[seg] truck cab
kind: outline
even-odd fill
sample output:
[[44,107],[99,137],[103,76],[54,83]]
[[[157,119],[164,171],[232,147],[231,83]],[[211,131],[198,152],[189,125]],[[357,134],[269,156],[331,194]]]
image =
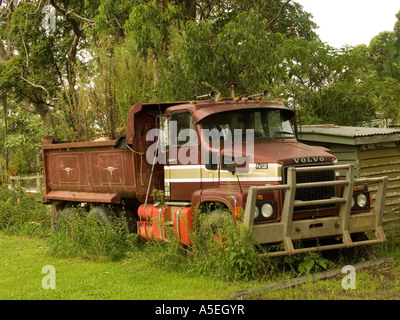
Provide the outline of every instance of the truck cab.
[[[296,140],[297,133],[295,113],[279,101],[241,100],[236,101],[194,102],[168,108],[166,114],[170,122],[168,129],[169,140],[166,150],[166,164],[164,168],[164,185],[166,197],[170,201],[189,201],[195,203],[206,201],[210,194],[221,193],[219,201],[228,207],[232,207],[227,196],[227,189],[230,189],[231,196],[235,195],[236,205],[244,207],[249,186],[278,185],[286,182],[288,167],[333,165],[336,159],[328,149],[302,144]],[[336,194],[336,188],[319,188],[310,193],[297,194],[297,198],[305,200],[328,199]],[[269,219],[279,219],[282,203],[281,196],[266,195],[273,203],[274,212]],[[308,181],[335,180],[335,171],[314,174]],[[325,210],[313,208],[310,215],[316,216],[326,213]],[[173,133],[171,129],[173,123],[176,128]],[[299,179],[308,179],[300,176]]]

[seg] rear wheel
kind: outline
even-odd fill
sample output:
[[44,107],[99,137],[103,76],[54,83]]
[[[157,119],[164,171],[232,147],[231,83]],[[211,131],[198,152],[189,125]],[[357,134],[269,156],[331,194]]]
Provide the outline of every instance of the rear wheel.
[[126,221],[126,228],[129,233],[137,233],[137,221],[138,221],[136,217],[135,212],[132,208],[126,207],[125,208],[121,208],[122,213],[121,213]]
[[56,202],[52,204],[53,220],[53,228],[57,233],[60,229],[60,225],[61,221],[65,218],[71,217],[73,213],[74,207],[71,203],[65,202]]
[[101,205],[102,206],[96,206],[91,208],[88,214],[89,217],[96,219],[101,222],[106,223],[110,223],[110,218],[113,214],[113,210],[109,207]]

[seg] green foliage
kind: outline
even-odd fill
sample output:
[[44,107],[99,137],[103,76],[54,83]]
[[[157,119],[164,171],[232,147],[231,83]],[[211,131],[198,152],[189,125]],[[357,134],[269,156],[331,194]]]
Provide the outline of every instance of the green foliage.
[[267,246],[261,246],[255,243],[251,228],[244,225],[239,221],[234,222],[229,212],[219,209],[219,216],[214,215],[215,211],[211,208],[202,208],[196,215],[196,231],[191,234],[192,245],[187,247],[182,246],[176,238],[173,230],[165,226],[168,241],[147,243],[143,245],[144,251],[149,259],[155,264],[164,266],[171,270],[185,272],[197,275],[201,274],[212,279],[222,279],[230,281],[241,280],[261,280],[273,277],[296,277],[314,273],[336,266],[333,262],[325,258],[318,252],[313,252],[288,256],[270,258],[265,255],[271,248]]
[[169,4],[167,8],[160,7],[154,0],[149,3],[147,4],[139,4],[133,7],[130,13],[129,19],[126,21],[125,26],[128,38],[130,38],[135,41],[139,53],[143,56],[147,55],[149,53],[156,57],[167,57],[167,48],[170,29],[180,25],[180,24],[183,19],[183,15],[176,6]]
[[177,240],[173,230],[166,227],[168,241],[164,242],[155,242],[146,244],[145,249],[150,259],[158,265],[162,265],[172,270],[178,270],[190,273],[195,275],[200,274],[214,279],[237,280],[245,280],[260,279],[269,274],[270,270],[270,265],[269,260],[258,255],[258,248],[253,239],[251,229],[245,226],[241,223],[238,224],[232,223],[232,218],[228,212],[224,212],[225,217],[217,220],[217,224],[210,224],[208,219],[209,213],[200,214],[196,220],[196,231],[191,234],[192,245],[185,247]]
[[[41,154],[41,141],[46,131],[43,122],[39,116],[31,114],[14,105],[8,107],[10,109],[7,116],[7,132],[4,130],[0,130],[0,140],[4,149],[3,154],[7,153],[7,155],[9,166],[15,166],[17,170],[14,175],[19,175],[40,172],[40,165],[39,161]],[[2,164],[4,169],[5,164]]]
[[319,272],[322,268],[323,270],[327,269],[327,260],[321,257],[319,254],[315,253],[311,253],[307,259],[299,263],[298,267],[299,275],[307,275],[313,272]]
[[125,224],[123,219],[114,219],[106,223],[88,215],[86,210],[79,208],[73,208],[70,215],[65,214],[60,216],[59,225],[59,231],[53,233],[49,241],[49,254],[58,257],[80,257],[92,260],[101,261],[116,261],[124,258],[132,243],[136,243],[137,235],[128,235],[125,229]]
[[[206,232],[198,233],[193,236],[193,253],[191,268],[192,272],[199,272],[213,277],[234,280],[244,279],[248,280],[255,279],[259,279],[269,274],[270,272],[268,259],[263,258],[258,255],[257,246],[253,238],[251,228],[245,226],[241,223],[236,224],[232,224],[230,213],[226,212],[224,214],[229,215],[229,219],[222,219],[215,233],[215,225],[206,224]],[[205,222],[203,219],[208,215],[201,215],[199,223],[204,226]]]
[[[173,1],[164,3],[152,0],[123,0],[69,1],[53,1],[57,8],[56,29],[46,35],[41,25],[43,17],[40,9],[45,3],[37,1],[20,1],[11,8],[9,21],[4,20],[0,32],[7,55],[0,64],[0,86],[8,91],[10,99],[31,112],[38,114],[45,123],[47,131],[56,131],[61,136],[77,140],[87,140],[98,134],[97,129],[113,139],[124,127],[128,108],[136,102],[187,100],[195,93],[203,94],[211,89],[217,89],[228,96],[231,82],[239,82],[241,94],[253,94],[268,88],[302,112],[302,118],[307,122],[329,122],[354,125],[366,123],[376,116],[389,117],[399,99],[398,92],[386,78],[399,79],[399,49],[398,22],[391,32],[372,42],[370,48],[346,48],[336,50],[318,41],[312,17],[298,3],[279,0],[223,1]],[[13,136],[7,145],[17,145],[22,137]],[[378,75],[383,80],[376,89]]]
[[97,1],[87,1],[92,7],[94,12],[93,16],[94,16],[95,25],[93,30],[96,35],[101,37],[103,35],[112,35],[113,38],[115,38],[117,43],[125,36],[125,32],[123,27],[125,23],[128,18],[133,6],[138,4],[140,2],[137,0],[124,0],[120,1],[110,0],[99,0]]
[[205,91],[204,87],[216,88],[226,95],[232,82],[239,82],[243,93],[255,92],[266,86],[274,86],[273,80],[277,75],[276,66],[280,60],[278,48],[282,40],[282,36],[278,34],[271,34],[267,29],[267,20],[253,10],[236,15],[231,21],[220,27],[216,22],[200,21],[200,23],[192,22],[187,23],[180,42],[174,45],[176,56],[181,62],[186,76],[193,84],[196,91]]
[[192,234],[192,246],[184,246],[178,241],[173,228],[165,225],[166,236],[167,241],[142,242],[137,234],[128,234],[126,228],[126,222],[124,217],[110,217],[110,221],[102,221],[94,216],[88,215],[88,211],[84,208],[74,208],[70,210],[70,214],[63,214],[57,222],[59,227],[57,232],[52,229],[51,213],[43,205],[28,196],[20,190],[15,191],[3,187],[0,191],[0,230],[2,234],[45,238],[48,244],[48,254],[53,257],[64,258],[76,257],[93,261],[120,261],[132,255],[144,259],[152,265],[176,272],[181,272],[196,276],[201,275],[211,279],[232,281],[239,280],[263,280],[276,276],[288,276],[293,277],[317,272],[334,266],[333,262],[322,257],[320,253],[307,253],[298,255],[270,258],[264,257],[267,249],[257,245],[254,241],[251,228],[233,220],[228,212],[221,213],[220,218],[209,222],[210,213],[200,213],[196,220],[196,232]]
[[159,205],[161,205],[165,204],[165,192],[163,190],[155,189],[152,191],[152,195],[154,203],[159,203]]
[[49,236],[51,223],[51,217],[44,206],[39,202],[26,194],[20,189],[15,190],[4,187],[0,187],[0,231],[5,234],[14,235],[45,237]]
[[286,58],[284,63],[288,78],[284,81],[283,86],[287,88],[285,96],[295,108],[301,112],[302,120],[306,123],[322,122],[343,125],[361,125],[375,118],[378,112],[382,107],[382,88],[379,84],[379,78],[368,58],[367,49],[362,47],[336,49],[319,42],[308,42],[298,39],[291,39],[286,42],[284,54]]
[[381,77],[389,77],[399,79],[400,75],[400,37],[397,39],[394,32],[382,32],[371,40],[369,48],[369,53],[371,58],[375,62],[375,66],[378,72]]

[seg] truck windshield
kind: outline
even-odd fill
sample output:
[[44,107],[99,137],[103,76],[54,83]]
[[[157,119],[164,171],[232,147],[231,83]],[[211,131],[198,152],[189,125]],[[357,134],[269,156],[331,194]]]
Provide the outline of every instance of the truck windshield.
[[242,130],[242,135],[246,135],[246,129],[254,129],[254,139],[277,138],[293,138],[294,136],[291,119],[291,113],[284,110],[276,109],[243,109],[241,110],[233,110],[225,112],[216,113],[205,118],[200,122],[203,131],[208,130],[213,134],[218,133],[220,137],[226,139],[230,134],[231,138],[234,134],[238,134],[233,130],[237,129]]

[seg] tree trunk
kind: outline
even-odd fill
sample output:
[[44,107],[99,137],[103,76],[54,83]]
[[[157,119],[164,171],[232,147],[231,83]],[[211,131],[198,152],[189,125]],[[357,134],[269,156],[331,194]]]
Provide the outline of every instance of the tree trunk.
[[27,99],[25,103],[20,104],[20,107],[25,110],[33,114],[39,115],[41,119],[44,123],[46,128],[49,129],[54,129],[54,121],[53,116],[51,110],[49,106],[43,103],[33,101],[30,97],[29,99]]
[[[6,91],[3,91],[3,102],[4,120],[5,136],[5,140],[7,139],[8,131],[8,100]],[[7,174],[9,165],[8,152],[8,148],[4,148],[5,169],[5,182],[8,183],[7,178],[8,177]]]
[[195,20],[196,18],[196,1],[194,0],[176,0],[176,4],[181,8],[185,15],[185,18],[188,20]]

